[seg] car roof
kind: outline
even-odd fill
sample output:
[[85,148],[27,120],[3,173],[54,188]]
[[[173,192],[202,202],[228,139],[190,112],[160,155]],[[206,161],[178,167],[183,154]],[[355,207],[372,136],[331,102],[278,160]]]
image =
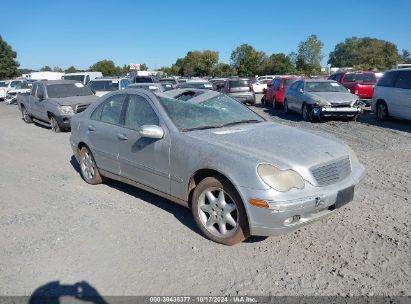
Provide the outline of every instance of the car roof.
[[304,81],[307,82],[335,82],[337,81],[325,79],[299,79]]
[[40,82],[46,85],[50,85],[63,84],[75,83],[79,83],[83,84],[82,83],[81,81],[71,80],[44,80],[40,81]]
[[101,77],[103,78],[98,78],[90,80],[90,82],[95,81],[104,81],[117,80],[128,79],[125,77]]

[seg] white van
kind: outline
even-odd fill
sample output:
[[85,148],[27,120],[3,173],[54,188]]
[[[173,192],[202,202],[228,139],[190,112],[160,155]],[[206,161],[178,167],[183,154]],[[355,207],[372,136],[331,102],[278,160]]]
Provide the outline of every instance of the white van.
[[390,117],[394,117],[411,120],[411,68],[405,68],[401,69],[386,71],[374,88],[373,99],[372,97],[371,106],[372,110],[376,112],[377,118],[380,120],[385,120]]
[[85,85],[91,80],[101,77],[103,77],[103,74],[100,72],[79,72],[77,73],[69,73],[65,74],[60,78],[63,80],[74,80],[82,82]]

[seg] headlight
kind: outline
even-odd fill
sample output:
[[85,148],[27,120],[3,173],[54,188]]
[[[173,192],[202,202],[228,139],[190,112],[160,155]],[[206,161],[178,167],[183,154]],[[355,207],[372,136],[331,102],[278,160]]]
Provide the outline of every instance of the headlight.
[[352,101],[351,106],[356,106],[360,104],[360,103],[359,99],[355,99],[357,100]]
[[67,115],[74,114],[74,110],[72,106],[59,106],[59,111],[63,114]]
[[350,160],[352,165],[357,164],[359,164],[359,162],[358,158],[353,150],[348,146],[347,147],[347,148],[349,155]]
[[314,105],[318,106],[322,106],[329,105],[331,104],[319,98],[314,97],[310,98],[312,99]]
[[286,192],[292,189],[292,188],[303,189],[305,185],[304,180],[300,174],[295,171],[290,169],[286,170],[281,170],[271,165],[267,164],[260,164],[257,169],[258,174],[263,181],[269,186],[274,189],[281,192]]

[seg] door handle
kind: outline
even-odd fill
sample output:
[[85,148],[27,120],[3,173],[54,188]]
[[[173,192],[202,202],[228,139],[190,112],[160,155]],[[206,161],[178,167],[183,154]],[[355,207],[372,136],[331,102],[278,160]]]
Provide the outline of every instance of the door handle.
[[116,136],[118,136],[118,139],[123,140],[128,140],[128,138],[125,134],[121,133],[120,133]]
[[95,127],[93,125],[89,125],[88,128],[89,131],[95,131]]

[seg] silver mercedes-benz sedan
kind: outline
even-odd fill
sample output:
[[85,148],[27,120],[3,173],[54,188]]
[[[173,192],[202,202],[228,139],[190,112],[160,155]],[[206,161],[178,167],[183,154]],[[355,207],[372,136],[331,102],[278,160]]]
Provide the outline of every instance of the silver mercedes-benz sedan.
[[293,111],[301,114],[303,119],[306,121],[311,121],[325,117],[340,116],[352,118],[356,119],[362,112],[361,103],[357,96],[348,92],[346,88],[337,82],[332,80],[310,79],[305,79],[294,82],[285,92],[283,104],[284,112]]
[[103,182],[106,177],[134,185],[192,209],[193,217],[204,235],[214,241],[228,245],[236,244],[251,235],[269,236],[286,233],[331,214],[339,208],[353,200],[355,188],[365,175],[365,170],[352,150],[341,141],[328,135],[298,129],[267,121],[239,102],[227,95],[208,90],[194,92],[182,90],[177,94],[154,93],[140,89],[128,89],[108,94],[71,120],[71,146],[80,166],[82,176],[87,183],[96,184]]

